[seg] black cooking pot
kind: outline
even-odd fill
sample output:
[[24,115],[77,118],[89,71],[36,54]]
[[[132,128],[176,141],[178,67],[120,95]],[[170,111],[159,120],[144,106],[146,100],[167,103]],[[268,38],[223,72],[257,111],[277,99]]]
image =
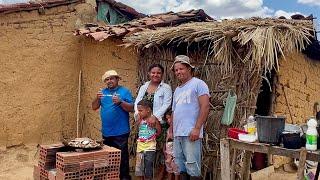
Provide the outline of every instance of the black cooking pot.
[[300,149],[303,145],[300,134],[299,132],[286,132],[286,131],[282,133],[282,140],[284,148],[293,149]]

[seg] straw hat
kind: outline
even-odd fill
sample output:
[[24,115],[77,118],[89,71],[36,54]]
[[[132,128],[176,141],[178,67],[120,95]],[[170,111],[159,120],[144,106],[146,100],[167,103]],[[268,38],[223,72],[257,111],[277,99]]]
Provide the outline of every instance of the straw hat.
[[175,62],[174,60],[172,67],[171,65],[171,70],[174,70],[174,65],[177,63],[187,64],[188,65],[193,69],[196,67],[192,65],[191,66],[190,59],[188,56],[184,55],[179,55],[175,57]]
[[103,76],[102,74],[102,81],[104,82],[106,78],[108,78],[112,76],[114,76],[120,78],[119,74],[114,70],[109,70],[105,72]]

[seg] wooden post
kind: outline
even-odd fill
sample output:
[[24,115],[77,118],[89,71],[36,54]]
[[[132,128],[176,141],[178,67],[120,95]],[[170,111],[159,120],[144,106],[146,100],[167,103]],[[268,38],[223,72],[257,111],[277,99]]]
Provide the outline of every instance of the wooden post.
[[307,151],[305,147],[304,147],[302,148],[301,149],[300,153],[299,164],[297,174],[297,179],[300,180],[304,180],[304,175],[305,165],[307,153]]
[[320,169],[320,163],[319,161],[317,167],[315,177],[315,178],[313,179],[318,180]]
[[268,156],[268,166],[271,166],[273,163],[273,155],[271,154],[266,155]]
[[235,169],[236,163],[237,153],[237,149],[233,149],[232,161],[231,166],[231,173],[230,171],[231,175],[231,180],[235,180]]
[[244,180],[249,180],[250,178],[250,173],[251,157],[252,153],[251,151],[247,151],[246,149],[243,159],[243,166],[241,170],[241,179]]
[[221,160],[220,158],[221,164],[221,179],[224,180],[230,180],[230,151],[229,146],[230,148],[229,140],[227,139],[221,139],[220,142],[220,154]]

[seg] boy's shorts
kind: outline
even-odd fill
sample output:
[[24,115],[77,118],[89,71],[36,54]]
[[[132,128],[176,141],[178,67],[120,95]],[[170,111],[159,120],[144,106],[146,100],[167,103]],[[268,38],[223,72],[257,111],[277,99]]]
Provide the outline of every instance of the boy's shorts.
[[142,152],[137,152],[136,158],[135,175],[136,176],[143,176],[149,178],[153,178],[153,171],[154,163],[155,159],[156,151],[146,151]]

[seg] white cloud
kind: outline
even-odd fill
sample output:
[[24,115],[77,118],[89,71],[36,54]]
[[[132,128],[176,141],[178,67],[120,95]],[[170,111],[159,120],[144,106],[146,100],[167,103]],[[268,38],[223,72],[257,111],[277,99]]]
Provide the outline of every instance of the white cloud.
[[303,4],[311,5],[312,6],[313,5],[320,6],[320,0],[299,0],[296,2]]
[[276,17],[284,16],[285,17],[288,19],[291,19],[291,16],[295,14],[300,14],[304,16],[307,16],[300,12],[288,12],[281,10],[277,10],[274,15]]
[[0,0],[0,4],[7,4],[22,3],[26,3],[30,1],[28,0]]
[[118,0],[136,9],[137,11],[149,14],[161,13],[171,11],[175,12],[193,9],[204,9],[206,13],[213,17],[218,18],[223,18],[246,17],[258,16],[262,17],[271,16],[273,10],[263,5],[263,0],[147,0],[149,1],[141,0],[134,0],[136,1],[128,0]]

